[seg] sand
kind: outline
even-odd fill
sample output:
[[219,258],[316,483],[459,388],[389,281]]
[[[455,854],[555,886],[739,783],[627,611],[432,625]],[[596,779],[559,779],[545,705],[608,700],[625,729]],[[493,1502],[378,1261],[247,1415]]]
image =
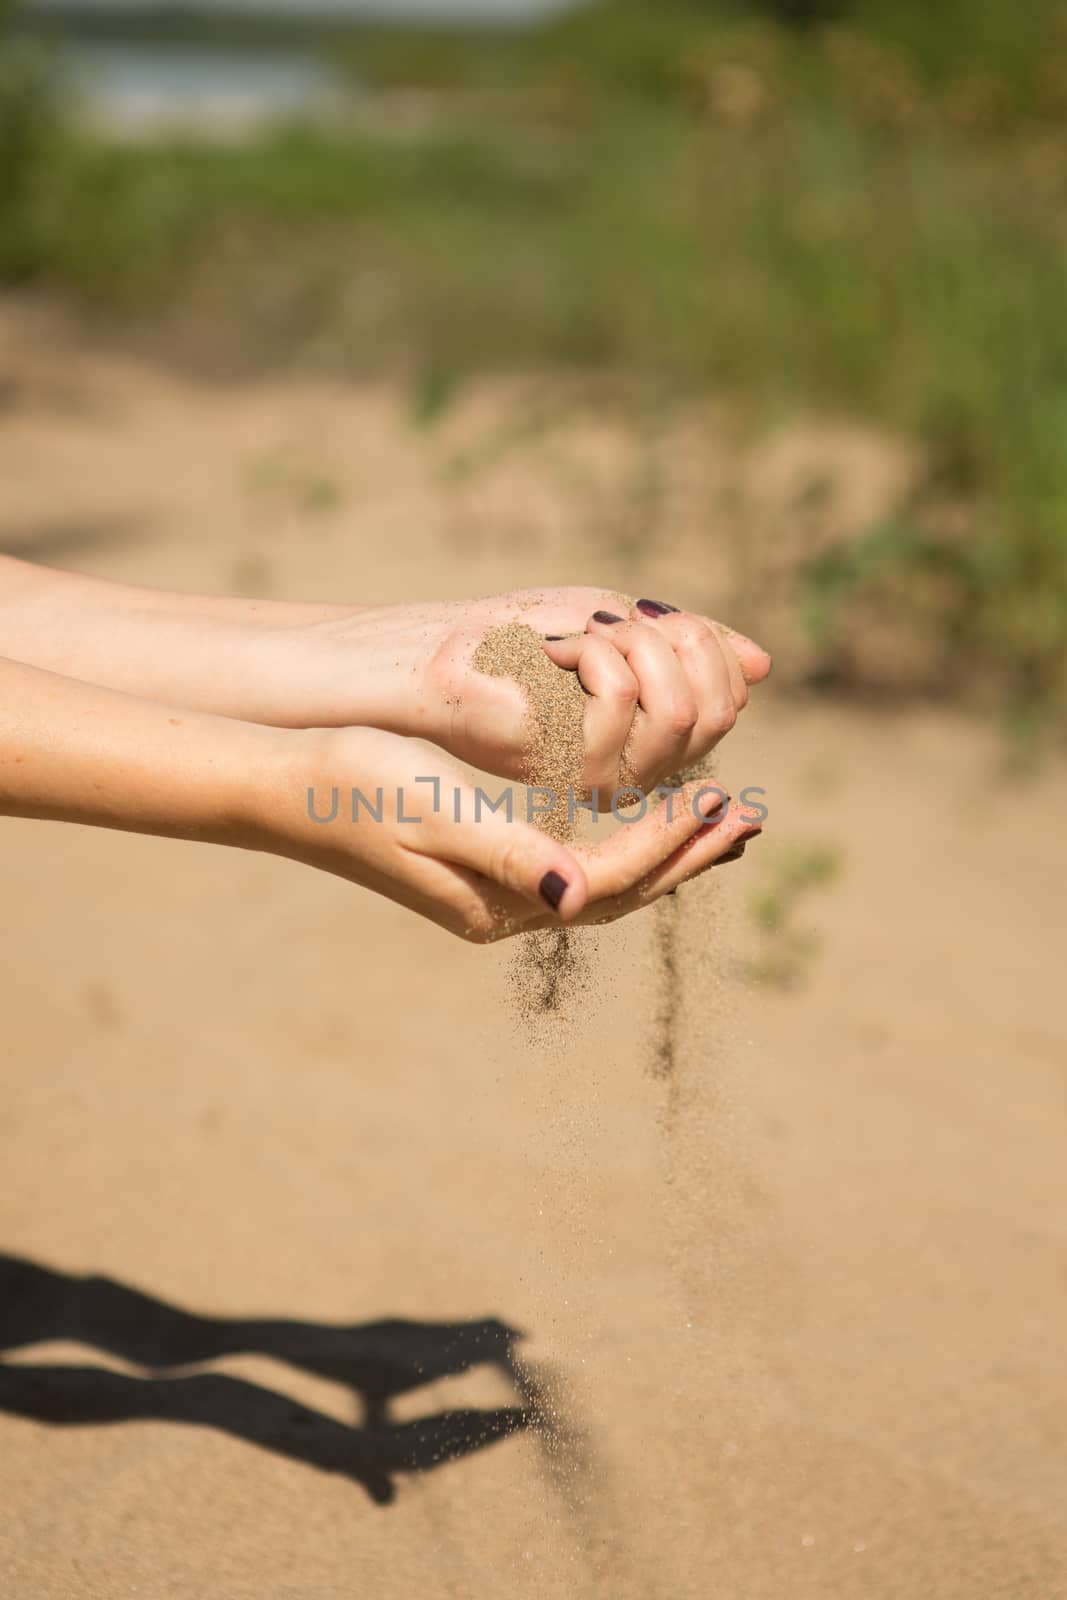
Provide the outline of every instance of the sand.
[[585,697],[577,673],[556,667],[544,650],[543,637],[526,624],[514,623],[490,630],[472,656],[472,668],[489,676],[511,678],[521,686],[527,703],[528,724],[523,763],[523,781],[546,792],[538,798],[546,808],[536,811],[534,823],[550,836],[563,841],[574,837],[574,809],[581,799],[584,758],[583,724]]
[[[470,949],[393,906],[291,864],[189,845],[28,823],[0,825],[7,930],[1,972],[0,1250],[35,1267],[32,1317],[0,1267],[0,1587],[6,1600],[350,1600],[458,1600],[474,1594],[616,1600],[1055,1600],[1067,1571],[1061,1464],[1067,1437],[1063,1176],[1067,1026],[1061,1006],[1067,768],[1055,760],[1010,804],[995,737],[945,713],[863,714],[781,700],[770,688],[722,748],[726,785],[766,784],[771,815],[757,848],[692,891],[715,893],[710,922],[687,892],[676,898],[684,1002],[714,1015],[711,1049],[680,1043],[670,1083],[649,1073],[653,916],[603,931],[599,960],[613,983],[561,1066],[543,1067],[507,1027],[506,949]],[[542,459],[506,462],[503,480],[451,486],[436,476],[435,439],[409,431],[397,395],[290,382],[203,386],[58,349],[28,354],[0,424],[1,543],[134,580],[314,595],[478,594],[545,577],[595,582],[605,557],[583,533],[586,505],[547,504]],[[776,850],[830,836],[844,852],[841,879],[806,912],[822,941],[807,983],[792,994],[739,983],[750,889],[772,873]],[[319,515],[263,495],[250,467],[271,449],[338,475],[343,501]],[[681,593],[648,565],[610,575],[640,593]],[[95,1273],[152,1298],[146,1306],[70,1281]]]
[[[553,838],[566,842],[576,837],[576,811],[583,793],[585,694],[576,673],[556,667],[544,650],[543,637],[526,624],[513,623],[490,630],[471,658],[474,669],[491,676],[510,678],[522,687],[527,707],[527,730],[523,761],[523,779],[535,792],[534,825]],[[586,931],[561,926],[520,935],[511,954],[511,1004],[533,1048],[542,1052],[567,1048],[567,1017],[597,983],[590,937]]]

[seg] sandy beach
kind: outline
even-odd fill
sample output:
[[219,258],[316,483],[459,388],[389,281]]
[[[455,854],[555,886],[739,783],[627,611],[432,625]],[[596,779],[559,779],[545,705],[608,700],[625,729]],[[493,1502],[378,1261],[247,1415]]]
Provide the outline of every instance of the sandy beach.
[[[7,819],[0,827],[5,933],[0,982],[0,1589],[9,1600],[415,1600],[492,1595],[543,1600],[1051,1600],[1067,1591],[1064,1140],[1067,1133],[1067,1021],[1060,993],[1067,936],[1067,764],[1053,756],[1031,777],[1009,772],[998,732],[948,710],[834,705],[787,693],[788,670],[755,701],[720,753],[724,779],[767,788],[767,833],[742,861],[678,896],[683,999],[674,1076],[655,1074],[655,916],[588,936],[591,994],[549,1037],[530,1041],[514,1023],[508,949],[470,948],[373,896],[274,858]],[[603,582],[711,608],[721,576],[715,530],[681,514],[670,540],[619,543],[620,436],[594,418],[558,437],[509,432],[508,390],[475,390],[434,431],[417,428],[400,387],[346,387],[306,377],[208,381],[97,352],[0,320],[0,549],[34,559],[161,586],[354,601],[464,595],[544,582]],[[786,988],[751,976],[767,952],[749,902],[811,846],[833,846],[837,875],[799,903],[796,982]],[[876,493],[880,462],[863,455],[848,493]],[[677,470],[697,471],[687,435]]]

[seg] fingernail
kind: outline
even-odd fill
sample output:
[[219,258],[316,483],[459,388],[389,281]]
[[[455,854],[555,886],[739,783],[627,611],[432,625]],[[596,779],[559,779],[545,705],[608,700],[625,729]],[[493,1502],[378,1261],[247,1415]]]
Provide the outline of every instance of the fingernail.
[[708,794],[702,798],[701,809],[701,814],[706,817],[717,816],[721,813],[724,814],[730,803],[732,798],[729,794],[722,790],[716,789],[709,789]]
[[553,870],[546,873],[540,881],[539,890],[542,897],[553,911],[557,911],[563,896],[568,886],[567,881],[557,872]]
[[596,611],[593,615],[593,620],[603,624],[612,624],[621,622],[623,619],[619,616],[606,611]]
[[546,642],[561,642],[566,636],[553,636],[544,636]]
[[729,851],[723,854],[713,865],[717,866],[740,859],[743,855],[745,851],[745,846],[744,842],[739,842]]
[[755,825],[741,832],[737,837],[739,843],[743,843],[762,834],[762,826]]
[[658,618],[664,615],[678,612],[679,608],[668,604],[649,599],[637,599],[636,608],[648,617]]

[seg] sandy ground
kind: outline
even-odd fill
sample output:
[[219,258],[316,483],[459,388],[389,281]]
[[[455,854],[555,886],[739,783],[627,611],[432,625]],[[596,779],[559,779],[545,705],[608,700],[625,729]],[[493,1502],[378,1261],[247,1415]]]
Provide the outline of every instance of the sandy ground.
[[[8,820],[0,828],[5,936],[0,982],[0,1347],[0,1587],[6,1599],[319,1600],[490,1595],[653,1599],[1048,1600],[1067,1591],[1064,1139],[1067,1132],[1067,1022],[1062,1002],[1067,768],[1053,764],[1026,784],[1005,774],[994,736],[946,713],[866,714],[801,703],[768,689],[723,750],[723,777],[768,788],[771,822],[745,860],[678,898],[683,1002],[674,1077],[655,1077],[655,917],[604,933],[589,950],[594,996],[552,1039],[526,1042],[510,1020],[508,951],[469,949],[393,907],[292,865],[235,853]],[[0,548],[158,584],[341,598],[459,595],[546,580],[614,583],[670,599],[711,603],[723,531],[679,515],[676,539],[626,541],[619,438],[588,418],[560,440],[511,436],[506,396],[483,392],[429,435],[414,428],[397,393],[297,380],[209,386],[46,344],[0,323]],[[820,940],[789,991],[745,979],[745,961],[767,955],[748,908],[813,843],[839,851],[839,877],[796,907],[797,926]]]

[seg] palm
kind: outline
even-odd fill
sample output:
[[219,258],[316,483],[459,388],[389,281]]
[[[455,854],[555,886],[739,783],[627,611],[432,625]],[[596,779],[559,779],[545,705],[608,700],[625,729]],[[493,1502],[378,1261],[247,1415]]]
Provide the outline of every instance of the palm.
[[464,605],[462,622],[451,628],[433,655],[429,671],[434,693],[440,696],[448,712],[442,744],[455,757],[504,778],[523,779],[527,738],[527,706],[523,692],[516,682],[476,671],[472,659],[489,629],[518,621],[544,636],[581,633],[594,610],[631,603],[614,591],[574,587],[513,592]]

